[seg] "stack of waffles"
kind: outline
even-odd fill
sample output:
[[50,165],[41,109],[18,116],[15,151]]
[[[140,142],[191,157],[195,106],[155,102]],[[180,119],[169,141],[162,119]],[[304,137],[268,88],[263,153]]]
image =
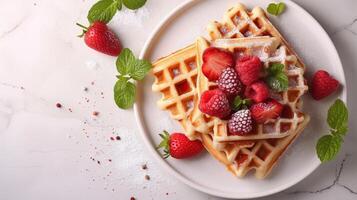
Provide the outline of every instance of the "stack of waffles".
[[[274,26],[269,21],[263,9],[257,7],[249,12],[244,5],[238,4],[227,11],[222,22],[213,22],[207,27],[210,40],[199,37],[195,43],[168,56],[160,59],[153,64],[153,73],[155,77],[155,81],[152,87],[153,91],[162,92],[162,97],[158,102],[159,107],[170,112],[171,117],[181,124],[187,136],[192,140],[200,139],[209,153],[226,166],[228,170],[238,177],[244,177],[249,171],[254,170],[257,178],[265,178],[281,156],[305,128],[309,120],[309,116],[301,112],[302,104],[301,96],[306,92],[308,88],[304,79],[305,65]],[[217,87],[215,82],[210,82],[203,74],[201,69],[203,52],[210,46],[225,49],[232,52],[236,55],[253,55],[258,56],[266,68],[275,63],[284,64],[289,83],[288,90],[281,92],[270,92],[270,96],[284,105],[284,115],[277,119],[272,119],[262,124],[254,125],[252,133],[242,136],[229,134],[227,127],[227,121],[204,114],[198,108],[200,97],[203,92]]]

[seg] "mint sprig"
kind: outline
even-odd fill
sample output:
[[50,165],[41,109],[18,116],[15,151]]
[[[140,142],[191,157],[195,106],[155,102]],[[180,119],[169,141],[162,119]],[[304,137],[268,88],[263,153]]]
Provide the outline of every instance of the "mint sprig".
[[285,4],[282,2],[278,3],[270,3],[267,8],[267,12],[272,15],[277,16],[281,14],[285,9],[286,5],[285,7]]
[[90,23],[92,23],[96,21],[100,21],[104,23],[108,23],[114,16],[119,8],[121,8],[122,3],[118,0],[100,0],[92,6],[88,13],[88,14],[87,18]]
[[117,69],[120,75],[117,76],[118,80],[114,87],[114,98],[115,102],[119,108],[126,109],[131,108],[135,102],[136,88],[135,84],[133,82],[134,80],[139,81],[137,80],[142,80],[145,76],[150,70],[152,66],[151,63],[145,60],[141,60],[136,58],[130,49],[124,48],[118,57],[116,63]]
[[265,79],[270,88],[277,92],[279,92],[284,91],[288,89],[288,78],[284,70],[284,65],[279,63],[274,63],[266,70],[267,76]]
[[146,1],[147,0],[100,0],[92,6],[88,13],[87,18],[88,20],[91,24],[96,21],[100,21],[104,23],[109,23],[116,13],[122,9],[123,5],[125,5],[128,9],[135,10],[140,8],[145,5]]
[[337,99],[332,106],[328,110],[327,122],[330,127],[330,134],[323,136],[319,139],[317,143],[316,150],[318,156],[321,162],[326,162],[334,159],[337,155],[340,150],[341,146],[343,142],[343,138],[348,131],[348,111],[347,107],[343,101],[339,99]]
[[231,106],[232,108],[232,110],[237,111],[243,109],[245,109],[252,103],[250,99],[243,99],[239,96],[236,96],[233,101]]

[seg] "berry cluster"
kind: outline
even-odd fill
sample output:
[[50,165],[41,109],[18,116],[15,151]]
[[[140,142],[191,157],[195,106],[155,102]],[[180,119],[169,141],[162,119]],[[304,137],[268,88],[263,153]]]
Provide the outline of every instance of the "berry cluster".
[[[203,60],[202,71],[209,81],[217,82],[218,87],[217,89],[205,91],[201,96],[199,104],[199,108],[203,113],[223,119],[227,119],[229,133],[233,135],[245,135],[252,131],[253,127],[253,123],[264,123],[268,120],[278,118],[281,114],[283,109],[283,105],[273,99],[269,99],[269,88],[265,82],[263,81],[262,64],[260,60],[257,56],[242,56],[236,59],[233,54],[222,49],[210,47],[203,54]],[[231,107],[232,101],[237,95],[242,99],[249,99],[254,103],[249,108],[245,105],[236,112],[234,113]]]

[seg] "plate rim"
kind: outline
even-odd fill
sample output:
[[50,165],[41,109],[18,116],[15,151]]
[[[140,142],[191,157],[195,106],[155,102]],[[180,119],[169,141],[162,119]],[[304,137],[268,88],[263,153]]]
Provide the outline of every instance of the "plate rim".
[[[135,119],[140,131],[141,138],[145,144],[146,148],[149,149],[150,153],[155,159],[159,164],[162,167],[171,175],[185,184],[197,190],[214,196],[227,198],[234,199],[246,199],[257,198],[271,195],[280,192],[289,188],[293,186],[306,178],[320,166],[322,162],[317,161],[307,174],[296,180],[278,187],[274,189],[262,192],[251,193],[241,194],[238,196],[216,190],[211,190],[197,183],[196,183],[184,176],[176,170],[171,167],[159,154],[154,147],[149,138],[149,134],[146,131],[144,127],[141,114],[139,110],[139,106],[137,102],[133,106],[134,111]],[[174,20],[176,16],[186,8],[202,0],[187,0],[180,4],[166,15],[153,30],[148,38],[144,44],[139,56],[140,59],[144,59],[147,53],[151,49],[152,44],[156,37],[166,25],[170,23],[170,21]],[[341,76],[342,80],[340,80],[344,85],[343,90],[341,93],[341,99],[347,103],[347,88],[344,69],[338,52],[332,40],[326,31],[316,19],[307,11],[302,7],[296,3],[290,0],[287,0],[286,2],[305,13],[309,20],[313,21],[314,24],[327,39],[328,45],[332,47],[331,51],[332,50],[336,56],[336,60],[339,64],[341,72],[342,72]]]

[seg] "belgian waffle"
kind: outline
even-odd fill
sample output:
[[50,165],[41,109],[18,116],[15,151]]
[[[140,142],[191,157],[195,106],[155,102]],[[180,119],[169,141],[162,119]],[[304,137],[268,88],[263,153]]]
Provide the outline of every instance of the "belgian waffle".
[[196,45],[191,45],[165,57],[160,59],[153,64],[152,72],[155,78],[155,80],[152,86],[152,90],[162,94],[162,98],[157,102],[158,108],[169,111],[172,118],[178,121],[182,126],[186,132],[188,137],[192,140],[199,138],[200,136],[196,134],[192,125],[188,118],[193,109],[194,99],[197,93],[196,86],[197,79],[196,58]]
[[[267,137],[270,139],[263,139],[255,140],[244,138],[228,138],[227,131],[220,131],[226,127],[223,121],[215,119],[205,115],[198,115],[199,113],[195,112],[199,98],[199,93],[208,88],[216,87],[214,83],[208,83],[203,87],[198,87],[196,83],[200,83],[199,68],[202,62],[201,58],[202,50],[207,44],[202,43],[202,39],[200,45],[193,44],[166,57],[159,60],[153,64],[153,73],[155,77],[155,81],[152,87],[153,91],[157,91],[162,93],[162,97],[158,102],[158,106],[162,109],[169,110],[171,117],[180,122],[190,139],[201,139],[205,147],[213,156],[226,165],[229,170],[239,177],[243,177],[249,171],[255,169],[255,176],[258,178],[263,178],[268,175],[271,170],[288,147],[298,136],[309,122],[309,116],[299,112],[302,104],[300,97],[307,89],[305,82],[302,88],[297,91],[305,91],[300,93],[295,92],[294,98],[286,98],[286,93],[273,93],[273,98],[282,101],[288,100],[285,104],[294,103],[290,107],[295,116],[301,119],[296,125],[295,130],[281,137]],[[255,8],[251,11],[247,10],[244,5],[239,4],[227,11],[222,22],[212,22],[207,29],[213,45],[233,51],[238,43],[230,43],[235,40],[228,41],[223,39],[240,38],[252,38],[262,36],[273,38],[278,41],[277,51],[285,52],[288,63],[295,62],[294,69],[298,69],[303,72],[306,68],[301,60],[282,36],[270,22],[264,12],[261,8]],[[304,77],[299,76],[296,78],[291,79],[291,84],[301,83]],[[254,50],[249,53],[254,55]],[[289,63],[284,66],[290,67]]]

